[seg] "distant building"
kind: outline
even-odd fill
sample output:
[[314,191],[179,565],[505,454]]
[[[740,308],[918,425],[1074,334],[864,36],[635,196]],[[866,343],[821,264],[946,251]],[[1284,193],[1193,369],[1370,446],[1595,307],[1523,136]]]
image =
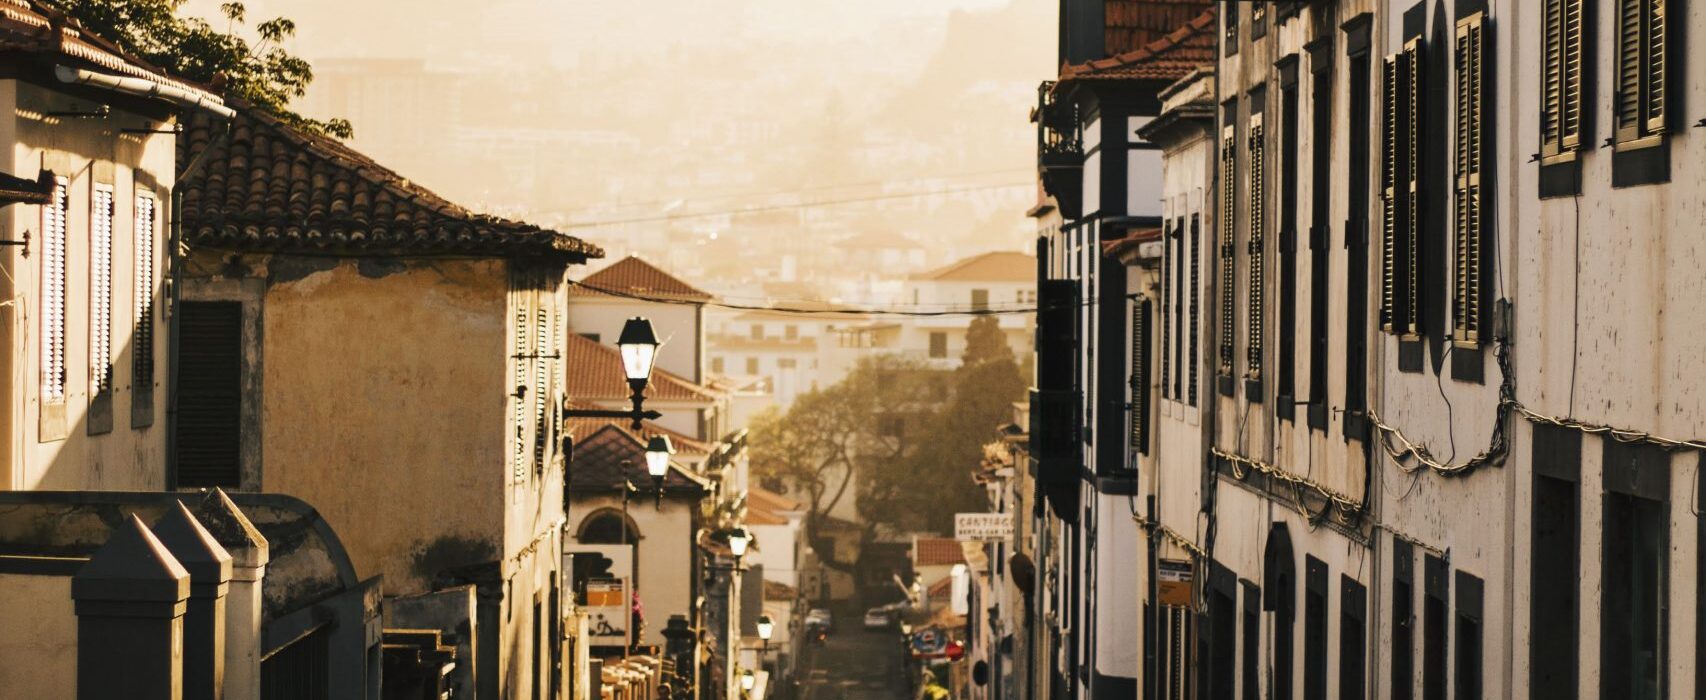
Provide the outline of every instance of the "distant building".
[[656,367],[697,383],[705,382],[705,304],[712,296],[638,257],[629,256],[615,262],[574,283],[570,289],[569,324],[575,334],[613,349],[626,320],[638,316],[649,318],[662,344],[658,352]]

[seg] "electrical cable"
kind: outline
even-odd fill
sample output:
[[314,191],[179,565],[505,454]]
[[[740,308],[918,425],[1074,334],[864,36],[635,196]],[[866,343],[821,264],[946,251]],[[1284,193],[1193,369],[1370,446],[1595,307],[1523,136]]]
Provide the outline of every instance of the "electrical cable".
[[[926,317],[1028,315],[1051,308],[1079,308],[1097,305],[1097,300],[1092,297],[1077,303],[1052,306],[995,307],[921,311],[907,309],[904,304],[889,308],[861,307],[830,308],[794,306],[762,304],[746,304],[713,300],[688,299],[641,294],[579,281],[570,280],[570,284],[598,293],[628,299],[655,303],[697,306],[708,306],[733,310],[768,311],[806,316],[813,315]],[[1138,294],[1128,294],[1121,299],[1135,299]],[[795,303],[815,303],[811,302],[790,302]]]
[[565,230],[582,229],[628,224],[662,222],[721,216],[732,216],[779,211],[791,211],[852,204],[866,203],[932,196],[940,196],[1006,189],[1035,188],[1035,182],[1025,182],[961,187],[888,194],[781,205],[770,205],[735,209],[656,215],[618,219],[566,223],[558,228]]

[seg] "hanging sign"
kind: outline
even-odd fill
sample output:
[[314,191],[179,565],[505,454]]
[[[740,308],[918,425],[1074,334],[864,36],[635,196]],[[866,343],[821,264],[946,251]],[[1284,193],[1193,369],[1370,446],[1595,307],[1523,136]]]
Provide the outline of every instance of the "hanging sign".
[[1014,531],[1012,513],[956,513],[955,518],[955,539],[959,541],[1006,542],[1012,539]]
[[1161,605],[1177,607],[1189,607],[1192,603],[1193,563],[1187,560],[1171,560],[1163,559],[1158,562],[1157,580],[1158,596]]

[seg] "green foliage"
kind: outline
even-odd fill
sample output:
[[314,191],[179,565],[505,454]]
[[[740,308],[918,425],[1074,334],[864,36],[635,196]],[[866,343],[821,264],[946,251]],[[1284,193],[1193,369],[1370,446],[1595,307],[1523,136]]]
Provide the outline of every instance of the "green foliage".
[[219,7],[228,24],[222,32],[201,19],[176,15],[184,0],[75,0],[63,9],[93,33],[112,40],[121,48],[177,77],[214,86],[226,95],[239,98],[305,131],[346,139],[353,136],[353,128],[346,119],[315,120],[289,110],[290,101],[303,96],[314,75],[308,62],[286,51],[280,44],[295,33],[295,23],[284,17],[263,21],[253,27],[259,42],[252,45],[236,31],[246,23],[246,9],[241,2],[225,2]]

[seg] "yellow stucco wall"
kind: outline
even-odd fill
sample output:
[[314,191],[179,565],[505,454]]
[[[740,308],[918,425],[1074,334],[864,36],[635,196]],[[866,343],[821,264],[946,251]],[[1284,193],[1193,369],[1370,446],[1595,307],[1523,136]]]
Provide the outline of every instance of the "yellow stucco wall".
[[0,700],[72,697],[76,695],[77,624],[70,592],[71,576],[0,574],[0,629],[7,630],[0,638]]
[[433,573],[446,567],[498,560],[502,552],[507,475],[504,451],[507,275],[503,261],[437,261],[363,267],[349,260],[295,279],[275,277],[263,300],[261,489],[298,496],[319,510],[340,535],[362,577],[383,573],[387,596],[426,591]]

